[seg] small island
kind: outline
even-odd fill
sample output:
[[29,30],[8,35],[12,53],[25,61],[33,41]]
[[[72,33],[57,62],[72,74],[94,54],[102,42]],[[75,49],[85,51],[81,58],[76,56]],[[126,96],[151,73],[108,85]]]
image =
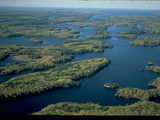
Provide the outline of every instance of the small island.
[[108,32],[97,31],[96,33],[95,31],[95,35],[87,35],[86,38],[89,39],[102,39],[111,38],[113,36]]
[[154,64],[151,60],[150,62],[149,60],[148,65],[153,65]]
[[118,83],[106,82],[104,85],[104,87],[109,88],[115,88],[119,87],[119,84]]
[[43,43],[43,40],[41,40],[38,38],[32,38],[29,40],[33,43]]
[[136,39],[137,37],[137,35],[135,34],[128,34],[120,32],[118,35],[118,38],[123,38],[132,39]]

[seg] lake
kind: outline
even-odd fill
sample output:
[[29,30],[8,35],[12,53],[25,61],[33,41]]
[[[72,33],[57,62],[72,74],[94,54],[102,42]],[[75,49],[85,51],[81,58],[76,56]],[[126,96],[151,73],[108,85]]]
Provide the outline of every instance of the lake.
[[[90,102],[97,103],[101,105],[122,105],[131,104],[137,101],[136,99],[126,99],[114,97],[117,89],[108,89],[104,87],[105,82],[115,82],[119,83],[121,88],[128,87],[134,87],[144,89],[149,89],[148,86],[149,81],[158,77],[159,74],[149,71],[139,71],[139,69],[147,66],[148,61],[153,61],[155,65],[160,65],[158,58],[160,56],[159,52],[160,50],[160,46],[154,47],[146,47],[132,46],[127,43],[133,40],[127,39],[122,39],[124,38],[118,39],[117,37],[118,33],[122,31],[128,31],[132,29],[130,27],[120,26],[122,27],[113,25],[109,27],[106,31],[111,32],[112,38],[100,40],[105,42],[105,44],[110,44],[115,47],[111,49],[107,49],[102,53],[89,53],[76,56],[71,62],[76,61],[96,58],[100,58],[104,57],[111,60],[111,64],[104,68],[93,76],[79,80],[81,87],[58,89],[49,91],[42,94],[11,99],[0,99],[0,114],[27,114],[38,111],[49,104],[52,104],[60,102],[74,102],[83,103]],[[4,45],[5,44],[12,44],[10,43],[18,44],[26,46],[42,46],[54,44],[61,44],[64,40],[60,40],[57,38],[52,38],[40,37],[44,42],[41,44],[33,44],[29,41],[31,37],[14,37],[10,38],[0,38],[0,44]],[[89,21],[100,20],[106,19],[104,17],[115,15],[129,15],[131,14],[147,16],[154,16],[155,11],[121,10],[106,10],[107,14],[95,15],[88,19]],[[93,35],[94,33],[93,27],[87,27],[81,28],[75,25],[67,25],[70,29],[81,32],[77,35],[80,35],[79,39],[86,39],[85,35]],[[26,71],[26,72],[14,75],[0,76],[1,83],[7,81],[12,77],[21,74],[29,73],[32,71]],[[15,62],[11,57],[10,57],[0,64],[4,66],[9,62]],[[65,31],[65,25],[55,25]],[[137,22],[137,27],[142,30],[142,25]],[[141,36],[146,36],[144,35],[139,35],[138,38]],[[49,17],[48,19],[54,19]],[[158,34],[156,37],[160,37]],[[159,102],[159,100],[156,101]],[[16,61],[17,62],[21,61]]]

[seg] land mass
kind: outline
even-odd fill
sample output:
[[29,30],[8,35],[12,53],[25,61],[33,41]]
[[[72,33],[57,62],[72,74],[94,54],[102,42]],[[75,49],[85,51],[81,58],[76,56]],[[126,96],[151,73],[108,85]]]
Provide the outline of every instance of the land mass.
[[130,42],[129,43],[130,45],[143,46],[151,47],[160,45],[160,38],[149,36],[144,36],[144,38],[135,40],[136,41]]
[[115,88],[119,87],[119,84],[118,83],[106,82],[104,85],[104,87],[109,88]]
[[152,89],[147,90],[136,88],[129,88],[131,87],[125,88],[121,88],[117,90],[116,95],[118,97],[123,97],[127,99],[130,98],[134,98],[138,99],[142,101],[144,101],[152,99],[157,99],[160,95],[160,77],[157,78],[152,80],[151,80],[149,84],[147,85],[150,86],[155,87]]
[[144,69],[149,70],[155,72],[160,73],[160,66],[150,66]]
[[99,33],[95,35],[90,35],[86,36],[86,38],[91,39],[102,39],[111,38],[113,36],[108,32],[104,32],[100,31],[98,32],[98,31],[94,33]]
[[139,116],[155,116],[160,115],[160,104],[152,102],[146,101],[139,101],[135,103],[130,105],[122,106],[102,106],[98,104],[91,103],[79,104],[80,103],[65,102],[53,104],[51,104],[44,108],[40,111],[34,113],[31,115],[84,115],[82,116],[88,115],[86,116],[95,115],[101,116],[116,115]]
[[43,40],[41,40],[38,38],[32,38],[29,40],[33,43],[43,43]]
[[57,68],[52,69],[42,72],[36,72],[28,74],[17,76],[12,78],[6,82],[0,84],[0,97],[3,98],[17,97],[27,95],[38,93],[49,90],[59,88],[71,87],[80,85],[80,83],[75,81],[81,78],[88,77],[94,74],[104,67],[110,63],[110,60],[109,60],[105,58],[97,58],[95,59],[94,59],[79,61],[74,62],[65,64],[61,66],[55,67]]
[[65,63],[73,59],[75,55],[80,54],[96,52],[95,53],[103,52],[105,48],[111,48],[114,46],[105,44],[101,41],[89,40],[77,39],[73,39],[71,40],[64,41],[63,44],[56,45],[52,45],[39,47],[27,47],[16,45],[6,45],[0,46],[1,52],[0,50],[0,55],[1,61],[2,61],[9,56],[14,56],[15,59],[24,61],[28,61],[27,63],[15,64],[8,64],[8,65],[4,67],[0,67],[1,76],[2,75],[13,74],[21,72],[27,70],[37,71],[40,70],[44,70],[55,67],[57,64],[61,63]]
[[[98,12],[92,12],[88,10],[84,12],[82,10],[78,11],[72,10],[62,10],[54,9],[54,13],[53,11],[49,11],[44,9],[39,9],[37,10],[33,9],[35,8],[26,10],[25,8],[9,8],[11,9],[5,8],[0,8],[0,33],[0,37],[16,37],[20,36],[27,37],[56,37],[60,39],[76,38],[80,36],[76,34],[80,32],[78,31],[66,30],[68,31],[60,30],[62,29],[54,26],[58,24],[63,24],[67,22],[82,22],[87,20],[93,15]],[[48,17],[53,18],[55,19],[48,19]]]

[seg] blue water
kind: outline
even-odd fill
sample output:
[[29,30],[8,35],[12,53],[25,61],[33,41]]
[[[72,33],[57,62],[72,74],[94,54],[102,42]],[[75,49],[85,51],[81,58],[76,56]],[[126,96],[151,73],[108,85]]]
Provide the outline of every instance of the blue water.
[[53,17],[48,17],[48,20],[53,20],[55,18]]
[[[159,52],[160,50],[160,46],[154,47],[146,47],[132,46],[127,43],[133,40],[127,39],[118,39],[117,36],[119,32],[124,31],[130,31],[132,28],[123,26],[122,27],[113,25],[106,30],[112,34],[112,38],[100,40],[105,42],[105,44],[110,44],[115,47],[111,49],[107,49],[102,53],[89,53],[76,56],[71,62],[82,60],[105,57],[106,58],[111,59],[111,64],[104,68],[93,76],[79,80],[81,87],[59,89],[46,92],[45,93],[32,96],[26,96],[21,98],[11,99],[4,99],[0,100],[0,114],[26,114],[38,111],[49,104],[52,104],[60,102],[75,102],[84,103],[89,102],[98,103],[101,105],[121,105],[132,104],[138,100],[132,99],[127,99],[119,98],[115,97],[116,89],[108,89],[103,86],[105,82],[115,82],[119,83],[121,88],[128,87],[134,87],[144,89],[149,89],[148,86],[149,81],[158,77],[159,77],[159,74],[149,71],[139,71],[139,69],[147,66],[148,61],[153,61],[155,65],[160,65],[158,58],[160,56]],[[39,38],[45,41],[41,44],[31,44],[29,40],[31,38],[18,37],[13,38],[0,38],[0,44],[17,43],[26,46],[39,46],[53,44],[61,44],[64,40],[59,40],[56,38]],[[112,11],[107,11],[108,14],[100,15],[96,15],[89,19],[91,21],[97,19],[104,19],[109,14],[112,15],[125,15],[132,14],[154,16],[154,11]],[[64,26],[69,26],[72,30],[79,31],[80,39],[86,39],[86,35],[93,35],[94,33],[93,27],[87,27],[81,28],[75,25],[55,25],[63,30],[65,30]],[[10,75],[8,76],[0,76],[0,81],[4,82],[16,75]],[[12,57],[8,58],[1,64],[5,66],[9,62],[13,62]],[[137,28],[143,29],[143,25],[137,23]],[[141,36],[145,36],[146,34],[142,35],[139,35],[138,38]],[[158,34],[156,37],[160,37]],[[155,101],[158,102],[159,100]]]

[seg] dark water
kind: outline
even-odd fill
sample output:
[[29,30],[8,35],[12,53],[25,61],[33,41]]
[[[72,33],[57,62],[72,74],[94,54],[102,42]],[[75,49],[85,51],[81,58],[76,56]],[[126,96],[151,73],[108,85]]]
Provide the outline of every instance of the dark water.
[[[118,39],[117,34],[122,31],[128,31],[132,29],[129,27],[118,27],[114,25],[110,27],[106,30],[112,34],[112,38],[101,40],[105,42],[106,44],[110,44],[114,46],[114,48],[105,50],[104,53],[90,53],[81,55],[77,55],[73,61],[76,61],[96,58],[103,57],[111,59],[111,63],[106,67],[94,75],[90,77],[79,80],[81,86],[79,87],[54,90],[49,91],[42,94],[13,99],[6,99],[0,100],[0,114],[26,114],[38,111],[49,104],[53,104],[59,102],[75,102],[84,103],[89,102],[98,103],[101,105],[121,105],[132,104],[138,100],[132,99],[127,99],[119,98],[115,97],[116,89],[108,89],[103,86],[105,82],[118,82],[122,88],[125,87],[134,87],[144,89],[149,89],[148,86],[149,81],[158,77],[159,74],[149,71],[139,71],[139,68],[143,68],[147,66],[148,61],[153,61],[155,65],[160,65],[158,58],[160,56],[159,52],[160,50],[160,46],[154,47],[144,47],[132,46],[127,43],[133,40],[127,39]],[[32,45],[29,40],[28,43],[29,38],[18,37],[18,38],[0,38],[0,44],[7,44],[11,42],[21,44],[27,46],[41,46],[41,44]],[[80,31],[79,35],[81,39],[85,39],[85,35],[92,35],[94,32],[92,27],[88,27],[80,28],[74,25],[66,25],[73,30]],[[130,14],[147,15],[152,16],[154,11],[115,11],[111,15],[118,14],[116,15]],[[41,38],[49,44],[61,44],[57,38],[54,42],[54,38]],[[6,81],[14,76],[0,76],[2,81]],[[94,18],[104,19],[106,15],[96,15],[92,17]],[[137,27],[142,30],[143,25],[137,23]],[[56,25],[64,30],[65,30],[64,25]],[[4,60],[4,65],[11,60],[13,62],[11,58],[8,58],[7,62]],[[43,45],[47,45],[48,44],[44,42]],[[92,18],[88,19],[92,21]],[[159,103],[159,100],[155,101]]]
[[0,38],[0,45],[14,44],[18,44],[24,46],[29,46],[33,47],[38,46],[43,46],[55,44],[62,44],[64,40],[59,40],[58,38],[50,37],[37,37],[39,38],[44,41],[42,42],[44,43],[34,43],[30,42],[30,39],[34,37],[10,37],[8,38]]

